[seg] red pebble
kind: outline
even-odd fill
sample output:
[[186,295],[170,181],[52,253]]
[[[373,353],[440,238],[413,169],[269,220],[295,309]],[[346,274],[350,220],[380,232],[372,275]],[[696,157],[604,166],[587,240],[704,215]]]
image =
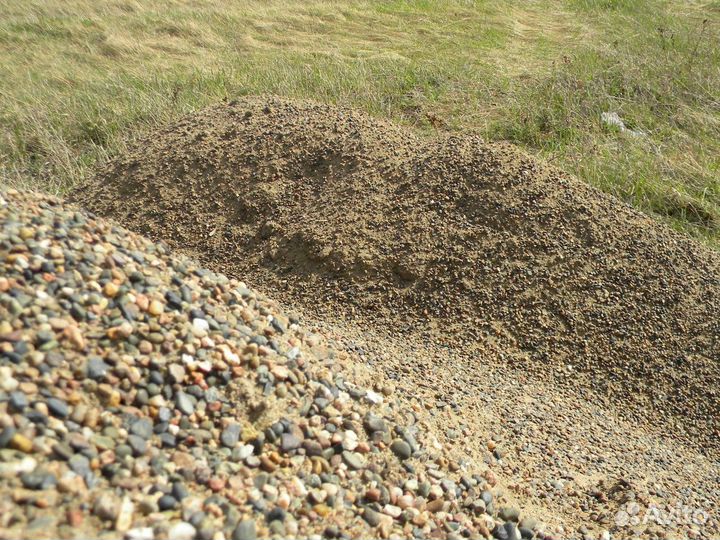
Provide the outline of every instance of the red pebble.
[[76,509],[69,509],[66,514],[68,524],[72,527],[77,527],[81,525],[83,521],[83,514],[80,510]]
[[225,480],[217,477],[212,477],[208,482],[208,487],[214,492],[218,492],[225,488]]

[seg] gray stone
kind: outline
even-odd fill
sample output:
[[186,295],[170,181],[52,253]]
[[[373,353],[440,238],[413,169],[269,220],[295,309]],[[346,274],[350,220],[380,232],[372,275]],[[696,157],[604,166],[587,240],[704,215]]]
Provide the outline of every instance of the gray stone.
[[173,496],[169,495],[163,495],[157,500],[159,510],[161,511],[174,510],[177,506],[178,502]]
[[20,478],[23,485],[26,489],[38,490],[49,489],[57,484],[57,479],[53,474],[37,469],[35,471],[22,474]]
[[363,518],[371,527],[375,527],[379,525],[383,516],[378,512],[368,507],[363,510]]
[[364,426],[366,430],[370,433],[379,432],[383,432],[387,431],[387,427],[383,419],[372,414],[368,414],[364,420]]
[[138,456],[146,454],[147,448],[147,441],[141,437],[134,435],[129,435],[127,441],[132,449],[134,454]]
[[412,456],[412,451],[410,445],[406,442],[400,439],[395,439],[392,443],[390,447],[393,452],[399,459],[404,460],[408,459]]
[[66,443],[58,443],[52,446],[52,450],[55,455],[63,460],[67,461],[71,459],[74,453],[71,447]]
[[10,393],[8,402],[12,410],[16,411],[21,412],[28,406],[28,401],[26,395],[22,392],[15,391]]
[[70,458],[68,463],[72,471],[81,476],[84,477],[90,472],[90,463],[89,459],[85,456],[81,454],[75,454]]
[[505,506],[499,509],[498,516],[504,521],[511,521],[516,522],[519,520],[519,516],[520,512],[517,508]]
[[194,410],[194,404],[191,397],[183,391],[178,391],[175,400],[176,405],[177,409],[181,411],[184,415],[189,415],[193,414]]
[[233,531],[231,540],[256,540],[257,536],[255,521],[251,520],[244,520],[237,525]]
[[87,377],[94,380],[100,380],[104,379],[107,374],[109,367],[103,360],[102,358],[96,357],[90,357],[87,363],[86,369]]
[[117,517],[120,507],[120,502],[114,495],[107,493],[102,493],[95,501],[93,508],[93,513],[101,519],[109,521],[114,521]]
[[153,433],[153,424],[151,420],[147,418],[141,418],[134,422],[133,422],[129,429],[130,433],[139,437],[146,440],[151,438]]
[[47,400],[47,406],[51,414],[59,418],[66,418],[69,414],[69,408],[67,404],[63,401],[59,399],[55,398],[51,398]]
[[366,465],[365,459],[358,453],[354,452],[347,451],[343,451],[342,456],[343,460],[350,469],[354,470],[358,470],[363,469]]
[[240,424],[236,423],[230,423],[222,432],[220,438],[223,445],[229,448],[234,448],[238,443],[241,432],[241,428]]
[[13,437],[17,431],[14,427],[5,427],[0,433],[0,448],[5,448]]
[[282,450],[286,452],[299,448],[302,444],[302,440],[296,436],[291,433],[283,433],[281,436],[281,446]]

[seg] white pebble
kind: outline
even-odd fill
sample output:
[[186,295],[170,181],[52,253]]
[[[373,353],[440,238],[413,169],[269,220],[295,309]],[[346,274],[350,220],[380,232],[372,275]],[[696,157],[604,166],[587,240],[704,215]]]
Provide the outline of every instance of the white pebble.
[[244,445],[239,448],[238,452],[239,458],[240,460],[244,460],[248,457],[253,454],[255,448],[251,445]]
[[196,529],[190,523],[184,522],[179,522],[171,527],[168,533],[168,540],[194,540],[196,532]]
[[15,390],[19,386],[19,382],[14,378],[12,376],[12,371],[10,367],[6,366],[0,366],[0,388],[6,392],[11,392]]
[[346,450],[353,451],[357,448],[358,444],[358,438],[356,433],[352,430],[348,430],[344,432],[344,434],[342,443],[342,447]]
[[209,323],[204,319],[196,318],[192,320],[193,328],[199,331],[202,331],[207,332],[209,329]]
[[132,524],[132,520],[134,511],[134,505],[128,497],[124,497],[120,507],[120,510],[116,522],[115,529],[120,532],[123,532],[129,530]]
[[0,462],[0,478],[9,478],[17,475],[35,470],[37,463],[34,458],[28,456],[19,461],[9,462],[6,463]]
[[154,536],[153,529],[149,527],[141,527],[139,528],[131,529],[125,533],[125,540],[154,540]]

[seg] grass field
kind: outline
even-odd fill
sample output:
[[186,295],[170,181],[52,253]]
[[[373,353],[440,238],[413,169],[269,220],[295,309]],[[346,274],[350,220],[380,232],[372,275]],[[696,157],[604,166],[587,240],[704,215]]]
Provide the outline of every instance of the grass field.
[[[186,0],[0,0],[0,174],[4,183],[61,192],[90,175],[95,164],[121,151],[126,141],[155,126],[213,102],[243,94],[270,93],[350,104],[428,132],[473,130],[490,140],[508,139],[630,203],[716,246],[720,246],[720,1],[592,0],[385,1],[365,2]],[[602,124],[602,112],[617,112],[629,128],[643,132],[639,137]]]

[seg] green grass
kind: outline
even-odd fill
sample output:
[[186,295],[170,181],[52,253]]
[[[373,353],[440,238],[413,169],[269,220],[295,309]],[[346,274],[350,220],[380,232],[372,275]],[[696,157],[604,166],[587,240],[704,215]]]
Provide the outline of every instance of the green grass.
[[[91,175],[94,166],[118,153],[137,135],[208,104],[246,94],[269,93],[349,104],[424,131],[474,131],[491,140],[507,139],[714,246],[720,245],[720,2],[639,0],[369,1],[344,2],[300,1],[160,0],[92,2],[88,0],[0,0],[0,182],[61,193]],[[646,134],[637,138],[603,125],[599,118],[604,111],[616,111],[630,127]]]

